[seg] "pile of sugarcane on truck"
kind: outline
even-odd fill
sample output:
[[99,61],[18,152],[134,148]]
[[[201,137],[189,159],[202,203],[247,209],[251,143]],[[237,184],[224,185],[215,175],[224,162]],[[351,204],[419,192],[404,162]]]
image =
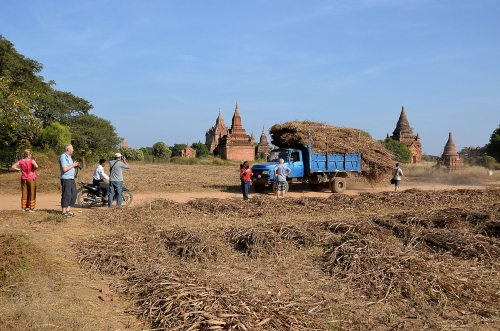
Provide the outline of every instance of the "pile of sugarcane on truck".
[[278,148],[271,151],[268,157],[268,162],[254,165],[252,167],[252,180],[255,193],[262,193],[268,187],[272,187],[273,191],[275,183],[274,169],[278,164],[280,159],[283,159],[285,164],[290,168],[291,172],[287,177],[286,191],[290,185],[296,183],[309,183],[310,188],[314,191],[319,191],[325,188],[329,188],[333,193],[343,193],[346,188],[346,179],[351,172],[361,173],[361,153],[353,154],[330,154],[328,150],[328,141],[325,153],[313,153],[311,135],[309,134],[307,145],[298,145],[291,148]]

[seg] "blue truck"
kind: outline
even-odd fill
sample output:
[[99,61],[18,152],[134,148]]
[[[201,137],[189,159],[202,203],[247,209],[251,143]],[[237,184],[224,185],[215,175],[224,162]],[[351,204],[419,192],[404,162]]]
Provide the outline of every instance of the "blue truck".
[[328,188],[335,193],[343,193],[346,188],[346,179],[351,172],[361,173],[361,152],[356,154],[330,154],[328,151],[328,141],[326,144],[327,148],[325,153],[314,153],[312,147],[312,140],[309,134],[308,145],[298,145],[291,148],[278,148],[271,151],[268,157],[268,162],[252,165],[252,180],[255,193],[263,193],[267,187],[272,187],[274,192],[275,179],[274,176],[274,168],[279,164],[279,159],[283,159],[285,164],[291,169],[291,173],[287,177],[286,191],[292,183],[309,183],[310,188],[314,191],[319,191]]

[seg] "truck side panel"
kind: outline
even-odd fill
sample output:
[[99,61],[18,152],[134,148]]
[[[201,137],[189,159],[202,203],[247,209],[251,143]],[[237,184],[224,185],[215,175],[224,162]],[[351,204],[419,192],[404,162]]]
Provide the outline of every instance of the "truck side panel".
[[360,154],[328,154],[328,164],[327,162],[327,158],[325,153],[321,154],[313,153],[311,155],[311,172],[324,172],[347,171],[352,171],[361,172],[361,161]]

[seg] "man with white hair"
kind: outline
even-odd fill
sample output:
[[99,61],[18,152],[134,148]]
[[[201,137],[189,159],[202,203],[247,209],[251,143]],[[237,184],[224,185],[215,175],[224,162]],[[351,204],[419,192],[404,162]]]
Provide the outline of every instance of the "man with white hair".
[[275,167],[274,171],[275,179],[275,192],[277,200],[279,197],[279,192],[281,192],[281,195],[284,199],[285,195],[287,182],[286,184],[286,177],[291,173],[291,169],[286,166],[283,159],[279,159],[279,164]]
[[117,195],[117,206],[121,206],[122,202],[123,177],[122,169],[130,169],[130,165],[126,162],[126,157],[121,155],[121,153],[116,153],[114,156],[115,159],[109,162],[110,166],[109,184],[109,188],[108,207],[111,207],[113,202],[115,191]]
[[77,194],[77,190],[75,180],[75,168],[80,164],[77,162],[72,160],[71,156],[74,150],[73,146],[69,144],[64,147],[64,153],[60,156],[59,160],[60,170],[60,177],[62,190],[61,201],[62,215],[68,217],[72,217],[75,215],[71,211],[71,207],[75,205]]

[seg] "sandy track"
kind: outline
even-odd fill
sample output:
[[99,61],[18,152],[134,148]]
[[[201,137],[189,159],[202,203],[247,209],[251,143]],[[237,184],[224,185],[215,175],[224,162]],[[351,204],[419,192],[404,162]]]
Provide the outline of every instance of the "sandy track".
[[[134,200],[132,205],[158,198],[168,199],[180,202],[184,202],[198,198],[218,198],[222,199],[229,198],[241,198],[241,193],[215,192],[189,192],[187,193],[166,193],[138,194],[134,193]],[[39,193],[37,197],[36,209],[60,209],[60,194],[56,193]],[[466,189],[482,189],[486,187],[485,185],[469,186],[457,186],[438,184],[422,183],[405,186],[402,190],[406,189],[415,188],[426,190]],[[0,195],[0,210],[15,210],[20,209],[20,192],[19,195]],[[355,188],[346,190],[344,194],[355,195],[361,192],[369,192],[373,193],[386,191],[389,192],[393,190],[392,186],[387,185],[383,187],[365,188]],[[292,191],[286,196],[295,197],[329,197],[332,193],[326,190],[322,192],[304,191]],[[271,197],[274,196],[266,190],[266,194]],[[251,192],[250,197],[255,194]]]

